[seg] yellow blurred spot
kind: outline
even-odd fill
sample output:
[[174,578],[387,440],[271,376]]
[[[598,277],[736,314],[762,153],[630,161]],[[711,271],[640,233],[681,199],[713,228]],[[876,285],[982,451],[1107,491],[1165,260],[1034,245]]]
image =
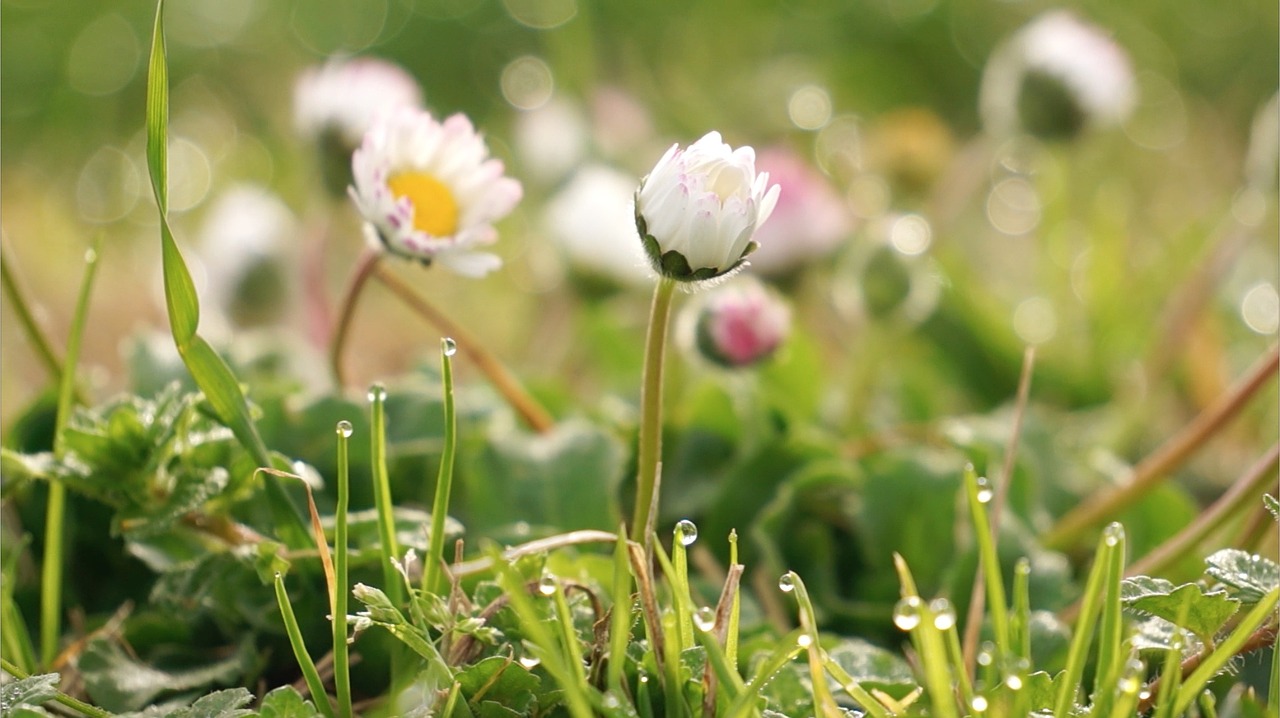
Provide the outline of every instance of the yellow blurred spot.
[[408,198],[414,207],[413,222],[415,228],[435,237],[446,237],[456,233],[459,211],[457,202],[450,189],[441,181],[429,174],[417,172],[406,172],[392,176],[388,181],[388,187],[397,198]]

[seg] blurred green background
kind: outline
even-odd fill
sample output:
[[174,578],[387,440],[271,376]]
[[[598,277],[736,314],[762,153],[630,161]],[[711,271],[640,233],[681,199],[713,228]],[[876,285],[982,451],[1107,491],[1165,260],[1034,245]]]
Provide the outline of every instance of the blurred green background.
[[[1244,168],[1254,116],[1277,89],[1277,5],[1259,0],[1222,5],[1198,0],[1078,3],[1064,6],[1108,31],[1131,56],[1139,90],[1137,110],[1123,126],[1066,143],[1001,145],[983,140],[976,104],[983,65],[1001,39],[1053,5],[1031,1],[925,0],[738,2],[535,0],[320,0],[264,2],[176,0],[168,4],[174,225],[187,247],[213,199],[234,183],[255,182],[278,192],[299,217],[299,235],[322,230],[330,235],[328,292],[335,297],[363,240],[347,203],[323,200],[311,147],[296,135],[289,99],[298,73],[332,55],[373,55],[400,63],[417,77],[433,112],[469,114],[527,191],[520,210],[500,225],[504,270],[480,282],[404,267],[406,275],[484,339],[554,402],[593,404],[602,390],[633,394],[647,294],[638,290],[597,303],[574,296],[537,215],[556,182],[539,177],[512,139],[523,115],[564,100],[597,119],[609,97],[624,96],[642,119],[634,142],[606,158],[640,175],[668,145],[720,128],[732,144],[790,144],[828,171],[865,220],[844,256],[788,287],[799,307],[797,347],[832,381],[817,394],[849,388],[833,423],[854,430],[987,407],[1010,396],[1023,342],[1041,342],[1042,398],[1073,408],[1120,398],[1174,409],[1146,429],[1157,438],[1214,396],[1275,340],[1275,185],[1245,189]],[[0,39],[3,230],[6,253],[55,340],[65,335],[88,241],[104,235],[103,266],[86,337],[85,366],[99,396],[123,387],[124,339],[162,324],[156,222],[142,154],[145,69],[154,5],[147,2],[68,3],[4,0]],[[406,369],[437,346],[434,332],[375,290],[361,307],[351,360],[356,385]],[[895,273],[941,286],[937,308],[909,321],[848,312],[841,292]],[[917,211],[933,225],[928,262],[884,268],[862,259],[877,217]],[[11,417],[47,379],[6,307],[4,317],[2,416]],[[1172,336],[1161,328],[1171,300],[1225,243],[1234,246],[1200,313]],[[1018,174],[1019,163],[1031,163],[1035,202],[1028,226],[1012,233],[990,221],[999,178]],[[1142,382],[1176,378],[1172,396],[1149,392]]]

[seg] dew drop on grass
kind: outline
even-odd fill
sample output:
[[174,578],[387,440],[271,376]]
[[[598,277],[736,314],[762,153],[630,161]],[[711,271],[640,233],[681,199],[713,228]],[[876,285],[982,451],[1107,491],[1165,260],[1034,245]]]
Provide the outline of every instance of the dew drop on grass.
[[526,669],[531,670],[536,667],[542,662],[537,657],[525,655],[519,659],[519,663]]
[[982,649],[979,653],[976,658],[977,663],[982,666],[989,666],[993,663],[995,646],[990,642],[985,642]]
[[545,596],[550,596],[556,593],[557,583],[555,577],[549,574],[544,574],[539,581],[538,592]]
[[909,596],[900,600],[895,606],[893,614],[893,622],[901,630],[908,631],[917,627],[920,623],[923,604],[922,600],[916,596]]
[[616,709],[621,706],[621,702],[614,694],[608,694],[604,696],[603,701],[604,706],[608,709]]
[[674,531],[675,538],[684,546],[688,546],[694,543],[698,537],[698,530],[696,525],[691,521],[687,519],[683,519],[676,524]]
[[937,598],[929,604],[930,612],[934,614],[933,622],[935,627],[939,630],[948,630],[955,626],[956,622],[956,613],[952,605],[948,599],[944,598]]
[[371,402],[382,402],[386,400],[387,392],[384,385],[380,383],[376,383],[370,386],[368,393],[368,400]]
[[639,674],[638,681],[640,683],[645,684],[649,682],[649,678],[647,674]]
[[1005,685],[1012,691],[1017,691],[1022,689],[1024,684],[1020,675],[1012,674],[1006,677],[1004,681]]
[[980,476],[976,479],[977,489],[977,500],[981,503],[985,504],[990,502],[994,495],[991,481],[987,477]]
[[340,420],[336,426],[336,433],[343,438],[348,438],[352,436],[353,432],[353,426],[348,420]]
[[1128,694],[1136,694],[1142,689],[1146,668],[1144,663],[1140,660],[1135,658],[1131,658],[1126,663],[1124,673],[1119,682],[1118,687],[1121,692]]
[[813,641],[812,636],[806,633],[802,633],[797,638],[797,645],[802,648],[807,648],[812,645]]
[[982,696],[975,696],[971,701],[971,706],[974,712],[979,713],[986,711],[988,707],[988,702],[986,698]]
[[1103,540],[1107,546],[1113,547],[1119,544],[1125,537],[1125,532],[1123,526],[1119,523],[1113,522],[1104,529],[1103,536]]
[[457,351],[457,344],[451,337],[444,337],[441,341],[442,352],[444,356],[451,357],[455,355]]
[[714,629],[716,620],[716,612],[713,608],[704,606],[698,609],[693,616],[693,624],[700,630],[706,632]]
[[791,572],[782,575],[779,580],[779,587],[781,591],[789,593],[794,590],[795,586],[794,578]]

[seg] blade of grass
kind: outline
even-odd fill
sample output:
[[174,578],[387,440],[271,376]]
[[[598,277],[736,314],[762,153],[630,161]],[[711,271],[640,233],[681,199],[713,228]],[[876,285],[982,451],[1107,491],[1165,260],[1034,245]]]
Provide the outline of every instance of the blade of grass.
[[[725,648],[726,658],[735,671],[738,669],[738,655],[741,602],[741,592],[739,586],[735,583],[733,590],[727,629]],[[738,567],[739,575],[744,569],[738,560],[737,534],[736,529],[731,529],[729,536],[730,552],[730,569]]]
[[619,525],[618,539],[615,543],[614,554],[611,619],[609,653],[607,669],[607,685],[611,694],[619,695],[623,694],[623,682],[627,647],[630,641],[632,623],[631,574],[625,531],[625,525]]
[[[560,638],[567,664],[574,679],[580,684],[586,685],[587,681],[581,646],[574,625],[573,616],[565,596],[563,587],[559,581],[552,578],[551,584],[552,590],[551,598],[556,617],[555,623],[560,630]],[[540,593],[545,591],[540,585]]]
[[352,706],[348,648],[348,605],[349,601],[348,564],[349,451],[348,442],[352,432],[352,425],[344,420],[337,423],[337,496],[335,508],[334,547],[334,574],[332,628],[335,694],[340,718],[351,718]]
[[790,570],[781,578],[780,585],[787,592],[786,586],[790,586],[789,592],[794,594],[798,604],[800,627],[804,633],[812,684],[813,699],[815,712],[827,718],[840,718],[842,714],[831,693],[825,676],[824,653],[820,644],[816,615],[805,586],[799,575]]
[[0,654],[10,660],[22,671],[30,673],[37,665],[34,648],[28,628],[20,609],[13,597],[13,593],[19,560],[25,551],[30,541],[30,536],[24,534],[16,547],[12,547],[9,556],[0,572],[0,643],[3,647]]
[[688,565],[686,541],[696,540],[697,530],[693,523],[685,519],[677,523],[673,531],[673,539],[671,559],[673,568],[667,575],[674,593],[683,599],[675,602],[676,617],[679,630],[679,649],[682,651],[694,644],[692,617],[691,595],[688,576]]
[[800,638],[807,635],[803,630],[797,629],[780,637],[773,652],[766,658],[758,663],[751,677],[747,682],[743,691],[724,713],[725,718],[744,718],[751,715],[762,690],[767,685],[791,662],[802,649]]
[[449,505],[457,440],[452,365],[452,358],[457,348],[452,339],[444,338],[442,342],[441,361],[441,372],[444,409],[444,440],[432,509],[428,551],[424,564],[423,589],[430,592],[438,592],[442,564],[445,559],[444,535]]
[[375,507],[377,512],[381,561],[385,589],[394,606],[402,606],[404,601],[404,588],[392,560],[399,560],[400,552],[396,537],[394,518],[394,508],[387,465],[386,440],[386,388],[380,384],[374,384],[369,391],[371,410],[371,464]]
[[1067,718],[1072,715],[1072,708],[1078,694],[1101,603],[1109,590],[1119,591],[1119,587],[1107,587],[1106,582],[1111,570],[1111,557],[1118,543],[1123,542],[1123,527],[1117,523],[1111,523],[1104,531],[1096,552],[1093,565],[1087,580],[1081,603],[1082,607],[1069,648],[1065,672],[1055,698],[1053,715],[1057,718]]
[[[204,394],[219,420],[230,429],[260,468],[273,465],[270,454],[254,426],[247,401],[230,368],[197,332],[199,320],[199,304],[193,281],[167,221],[167,147],[169,108],[167,63],[164,32],[164,0],[158,0],[148,66],[146,121],[148,172],[159,212],[162,264],[167,312],[172,336],[179,354],[197,386]],[[276,480],[269,474],[266,479],[267,501],[280,538],[291,548],[299,548],[307,544],[306,531],[300,515]]]
[[[1120,587],[1124,573],[1126,542],[1125,536],[1121,533],[1109,552],[1107,570],[1104,580],[1106,594],[1102,607],[1096,673],[1105,689],[1101,692],[1105,703],[1109,703],[1108,698],[1112,693],[1108,687],[1117,681],[1123,668],[1124,659],[1122,609]],[[1100,714],[1105,714],[1110,706],[1103,704],[1100,709]],[[1094,703],[1100,699],[1095,696]]]
[[591,687],[577,680],[573,671],[567,664],[565,658],[559,649],[559,643],[549,630],[543,617],[535,607],[523,580],[510,564],[501,559],[496,548],[491,548],[490,552],[498,575],[498,580],[519,620],[522,629],[527,638],[539,649],[542,665],[562,690],[568,712],[574,718],[592,718],[592,702],[587,694]]
[[965,467],[964,480],[967,502],[969,507],[979,554],[982,577],[985,582],[985,592],[996,644],[1002,656],[1013,655],[1014,649],[1010,637],[1008,610],[993,528],[986,506],[993,496],[992,489],[982,486],[974,467],[970,464]]
[[276,571],[274,579],[275,593],[290,644],[307,686],[318,709],[324,714],[325,718],[336,718],[318,671],[308,651],[286,590],[284,584],[284,576]]
[[686,716],[690,714],[689,707],[681,700],[683,693],[682,689],[683,681],[680,657],[686,646],[683,642],[680,620],[682,615],[690,615],[691,611],[687,580],[683,587],[677,585],[675,568],[659,542],[651,541],[653,552],[671,588],[671,595],[675,610],[669,615],[663,616],[660,622],[664,636],[661,645],[663,649],[665,678],[664,693],[666,700],[667,715]]
[[1280,586],[1271,590],[1245,616],[1230,634],[1224,639],[1217,646],[1183,682],[1177,693],[1174,703],[1174,712],[1179,713],[1186,710],[1213,677],[1217,675],[1265,622],[1272,619],[1278,602],[1280,602]]
[[[66,486],[60,482],[50,482],[46,512],[45,539],[41,570],[40,619],[40,648],[42,666],[50,667],[58,654],[61,615],[66,499]],[[100,235],[85,255],[86,266],[77,301],[67,345],[66,360],[60,377],[53,447],[55,457],[61,459],[65,454],[65,431],[73,407],[76,383],[75,378],[92,288],[97,271],[101,239]]]
[[[894,608],[894,622],[900,629],[909,631],[924,675],[924,686],[929,695],[934,715],[943,718],[958,718],[955,694],[952,690],[951,669],[948,658],[946,644],[942,631],[938,627],[935,614],[925,603],[918,594],[914,580],[904,559],[894,553],[895,566],[900,578],[902,598]],[[964,667],[958,664],[954,669],[961,673]]]

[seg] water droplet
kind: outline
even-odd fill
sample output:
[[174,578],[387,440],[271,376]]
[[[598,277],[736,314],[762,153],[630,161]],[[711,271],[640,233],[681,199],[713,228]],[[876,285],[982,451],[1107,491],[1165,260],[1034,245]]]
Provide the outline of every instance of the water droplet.
[[444,337],[441,341],[442,352],[444,356],[451,357],[455,355],[457,351],[457,344],[451,337]]
[[620,701],[614,694],[607,694],[603,700],[604,707],[608,709],[618,709],[621,705]]
[[525,668],[530,670],[538,666],[541,662],[539,658],[532,656],[526,656],[519,658],[519,663]]
[[794,575],[789,571],[788,573],[782,575],[779,580],[779,589],[785,593],[793,592],[795,586]]
[[986,711],[988,707],[988,702],[986,698],[982,696],[975,696],[971,702],[971,706],[974,711],[980,713]]
[[1010,690],[1017,691],[1023,689],[1023,679],[1018,675],[1014,674],[1006,677],[1004,683]]
[[544,574],[539,581],[538,592],[545,596],[550,596],[556,593],[557,583],[555,577],[549,574]]
[[991,501],[994,495],[991,481],[987,478],[983,476],[979,476],[976,480],[977,488],[977,500],[981,503],[985,504]]
[[348,420],[340,420],[336,426],[336,433],[344,438],[348,438],[352,436],[353,432],[353,426]]
[[1014,569],[1016,576],[1029,576],[1031,572],[1031,565],[1030,560],[1026,557],[1020,557],[1016,563]]
[[646,684],[649,682],[649,678],[647,674],[641,673],[638,679],[639,683]]
[[993,663],[994,659],[992,651],[989,649],[984,648],[976,657],[977,663],[982,666],[989,666]]
[[893,622],[900,630],[909,631],[917,627],[921,620],[921,610],[924,602],[917,596],[909,596],[900,600],[895,606],[893,614]]
[[696,525],[691,521],[687,519],[683,519],[677,523],[674,529],[674,535],[677,541],[683,546],[689,546],[697,540],[698,536],[698,530]]
[[90,248],[85,251],[84,257],[84,261],[89,264],[96,262],[98,258],[98,253],[94,249]]
[[368,395],[368,400],[371,402],[382,402],[386,400],[387,392],[384,385],[380,383],[375,383],[369,388]]
[[693,616],[693,624],[700,630],[706,632],[714,629],[716,620],[716,612],[713,608],[704,606],[698,609]]
[[797,645],[802,648],[807,648],[812,645],[813,641],[812,636],[806,633],[802,633],[797,638]]
[[1125,536],[1125,531],[1123,526],[1119,523],[1113,522],[1104,529],[1103,536],[1103,540],[1107,546],[1114,547],[1124,540]]
[[1150,698],[1151,694],[1150,690],[1144,689],[1138,693],[1139,699],[1144,701]]
[[929,604],[930,611],[934,614],[933,624],[939,630],[948,630],[954,627],[956,623],[956,614],[952,605],[948,599],[944,598],[937,598]]
[[1142,681],[1137,677],[1133,675],[1123,675],[1118,683],[1118,687],[1121,692],[1127,694],[1136,694],[1140,689],[1142,685]]

